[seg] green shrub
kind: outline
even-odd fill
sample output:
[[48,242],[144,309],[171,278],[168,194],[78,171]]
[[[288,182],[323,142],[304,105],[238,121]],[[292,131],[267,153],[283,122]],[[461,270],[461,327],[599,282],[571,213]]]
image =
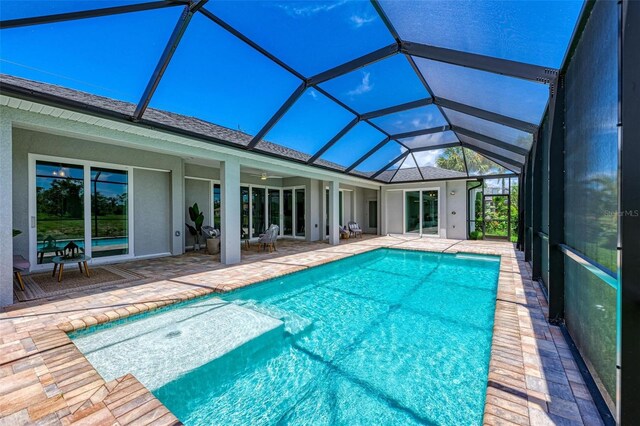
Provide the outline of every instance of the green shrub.
[[480,231],[471,231],[469,235],[469,239],[474,240],[479,240],[483,238],[483,233]]

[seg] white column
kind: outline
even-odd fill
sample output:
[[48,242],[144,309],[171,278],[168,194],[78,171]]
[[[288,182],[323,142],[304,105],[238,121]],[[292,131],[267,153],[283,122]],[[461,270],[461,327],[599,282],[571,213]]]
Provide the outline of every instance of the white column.
[[241,262],[241,214],[240,210],[241,206],[240,193],[240,165],[238,159],[230,159],[221,163],[220,173],[221,197],[221,262],[224,264],[234,264]]
[[339,183],[336,181],[329,181],[329,220],[328,218],[329,225],[329,243],[332,245],[339,245],[339,222],[338,218],[339,214]]
[[326,235],[326,231],[328,223],[328,218],[326,217],[327,205],[326,195],[326,191],[327,181],[320,181],[321,190],[320,203],[320,240],[324,240]]
[[[0,201],[0,243],[0,306],[7,306],[13,304],[13,246],[12,225],[13,221],[12,200],[12,133],[11,122],[9,118],[0,114]],[[23,230],[23,232],[28,232],[28,230]]]
[[171,244],[171,251],[172,255],[179,255],[184,253],[184,245],[185,239],[182,234],[185,230],[185,220],[184,175],[184,162],[179,158],[171,170],[171,196],[172,224],[173,228]]

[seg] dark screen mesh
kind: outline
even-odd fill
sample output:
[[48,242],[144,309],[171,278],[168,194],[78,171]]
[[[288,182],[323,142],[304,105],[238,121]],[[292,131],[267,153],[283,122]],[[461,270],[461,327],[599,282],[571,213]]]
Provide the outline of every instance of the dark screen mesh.
[[[596,2],[584,32],[569,66],[566,77],[565,192],[565,236],[566,244],[613,271],[616,271],[617,197],[617,116],[618,94],[617,38],[618,14],[616,2]],[[615,323],[616,299],[614,290],[568,258],[565,263],[565,306],[567,327],[583,356],[591,366],[592,372],[603,384],[611,399],[615,400],[615,349],[616,327]]]

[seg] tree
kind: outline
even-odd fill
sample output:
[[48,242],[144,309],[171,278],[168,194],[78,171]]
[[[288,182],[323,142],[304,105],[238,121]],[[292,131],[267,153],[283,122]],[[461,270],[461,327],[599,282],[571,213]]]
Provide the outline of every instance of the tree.
[[440,157],[437,158],[436,165],[441,168],[463,172],[466,170],[465,163],[465,158],[469,170],[476,174],[483,175],[491,173],[495,170],[496,165],[485,157],[478,153],[469,149],[464,149],[464,155],[461,147],[451,147],[445,149]]

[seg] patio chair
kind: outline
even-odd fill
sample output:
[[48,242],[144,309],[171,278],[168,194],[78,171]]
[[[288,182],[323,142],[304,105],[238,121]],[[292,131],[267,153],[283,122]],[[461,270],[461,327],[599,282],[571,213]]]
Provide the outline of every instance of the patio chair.
[[30,262],[23,257],[19,255],[13,255],[13,271],[16,278],[20,286],[23,291],[25,290],[24,282],[21,273],[29,270],[30,266]]
[[258,241],[259,247],[263,247],[264,249],[269,248],[269,254],[273,251],[277,251],[276,244],[277,239],[279,232],[279,226],[272,224],[265,233],[260,235]]
[[50,253],[55,253],[56,257],[62,254],[62,249],[57,246],[57,240],[53,238],[53,237],[49,235],[43,241],[43,246],[38,251],[38,264],[42,264],[45,254]]
[[216,238],[220,237],[220,230],[213,228],[215,227],[209,226],[202,226],[202,233],[206,240],[207,239],[212,238]]
[[356,237],[359,235],[361,239],[363,235],[364,234],[362,230],[356,222],[352,221],[348,223],[349,232],[351,236]]

